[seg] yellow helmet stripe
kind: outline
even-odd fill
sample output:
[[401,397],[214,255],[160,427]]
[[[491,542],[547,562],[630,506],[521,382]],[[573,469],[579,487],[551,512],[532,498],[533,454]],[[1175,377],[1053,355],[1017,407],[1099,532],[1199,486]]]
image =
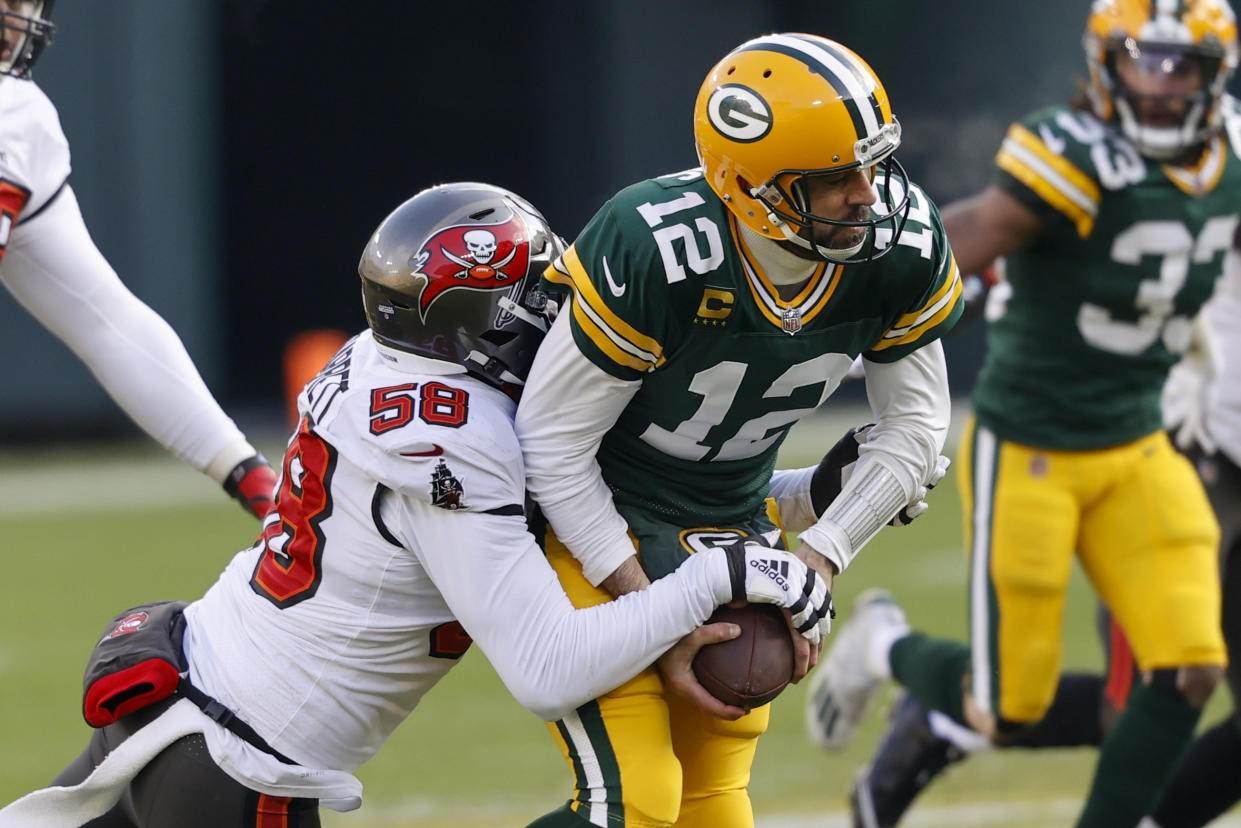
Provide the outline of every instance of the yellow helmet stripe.
[[606,354],[617,363],[642,371],[648,371],[664,362],[661,344],[652,338],[638,332],[613,312],[602,299],[581,263],[575,248],[571,246],[563,255],[560,261],[561,267],[551,267],[543,275],[550,281],[571,286],[574,290],[573,312],[580,329]]
[[1020,125],[1013,125],[1005,138],[996,159],[997,165],[1029,187],[1051,206],[1065,215],[1076,225],[1079,235],[1084,238],[1091,232],[1101,196],[1097,183],[1064,158],[1050,151],[1038,137]]
[[785,55],[801,62],[811,71],[825,79],[840,96],[852,120],[857,136],[862,137],[876,134],[884,122],[880,107],[874,96],[875,86],[871,75],[862,68],[851,55],[837,50],[829,50],[821,39],[801,38],[784,35],[772,35],[754,40],[738,48],[737,52],[750,51],[769,51]]
[[922,309],[912,314],[907,314],[898,321],[871,350],[877,351],[916,341],[926,332],[939,324],[951,314],[962,294],[962,284],[957,264],[954,256],[951,262],[950,278]]

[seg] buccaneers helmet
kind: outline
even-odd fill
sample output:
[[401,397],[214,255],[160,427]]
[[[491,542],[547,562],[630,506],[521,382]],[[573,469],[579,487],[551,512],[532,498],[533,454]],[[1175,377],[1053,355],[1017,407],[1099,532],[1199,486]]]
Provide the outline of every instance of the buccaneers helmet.
[[55,27],[50,20],[54,0],[8,0],[8,11],[0,10],[0,74],[29,79],[34,64],[45,46],[52,44]]
[[426,189],[397,207],[375,230],[359,261],[364,308],[369,326],[378,342],[399,350],[463,365],[467,371],[506,391],[524,383],[537,348],[555,315],[555,304],[538,287],[540,275],[564,249],[564,243],[551,230],[541,213],[518,195],[490,184],[466,182],[445,184]]
[[[827,260],[841,262],[871,261],[891,249],[904,224],[908,211],[908,178],[893,156],[902,136],[883,85],[861,57],[839,43],[815,35],[788,33],[760,37],[739,45],[711,70],[700,89],[695,106],[694,131],[697,152],[709,184],[743,225],[768,238],[791,242]],[[841,221],[812,213],[806,191],[810,177],[879,167],[886,182],[882,198],[864,221]],[[813,242],[816,224],[868,228],[862,243],[848,249],[835,249]],[[891,235],[883,246],[874,231],[886,227]]]
[[[1221,126],[1220,100],[1238,63],[1237,21],[1226,0],[1180,0],[1176,2],[1152,2],[1148,0],[1095,0],[1089,15],[1083,41],[1089,73],[1087,93],[1096,116],[1105,121],[1117,120],[1122,133],[1133,142],[1141,154],[1159,160],[1174,159],[1202,143]],[[1137,101],[1142,96],[1124,84],[1117,72],[1117,61],[1123,53],[1146,76],[1172,78],[1197,70],[1202,80],[1199,90],[1183,96],[1186,112],[1179,125],[1145,124],[1139,119]]]

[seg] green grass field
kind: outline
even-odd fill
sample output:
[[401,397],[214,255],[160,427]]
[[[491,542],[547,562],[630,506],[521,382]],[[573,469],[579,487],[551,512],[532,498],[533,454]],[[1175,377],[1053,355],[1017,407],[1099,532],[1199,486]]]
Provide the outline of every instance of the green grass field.
[[[88,652],[108,619],[126,606],[161,598],[194,598],[207,588],[235,551],[248,545],[256,526],[209,481],[148,446],[124,450],[74,449],[0,454],[0,701],[0,804],[45,784],[84,746],[90,731],[80,716],[81,674]],[[567,799],[569,776],[542,723],[510,699],[476,647],[441,685],[434,689],[381,753],[358,773],[366,787],[366,804],[357,812],[325,817],[328,826],[417,826],[423,828],[519,826]],[[983,755],[953,770],[923,798],[908,825],[1042,826],[1068,824],[1092,774],[1093,750]],[[928,632],[961,637],[966,633],[965,563],[955,482],[952,475],[932,494],[932,510],[910,527],[885,529],[836,585],[842,620],[856,593],[870,586],[885,585],[899,597],[915,626]],[[849,751],[825,755],[809,744],[801,731],[803,687],[793,687],[774,703],[771,731],[761,741],[751,789],[761,828],[842,825],[849,782],[878,739],[883,717],[872,716]],[[1080,574],[1071,586],[1065,666],[1087,670],[1101,663],[1100,648],[1092,628],[1093,598]],[[812,463],[843,429],[836,420],[817,419],[798,426],[781,459],[785,467]],[[1227,707],[1226,693],[1219,692],[1206,718],[1214,721]],[[263,447],[278,457],[279,444]]]

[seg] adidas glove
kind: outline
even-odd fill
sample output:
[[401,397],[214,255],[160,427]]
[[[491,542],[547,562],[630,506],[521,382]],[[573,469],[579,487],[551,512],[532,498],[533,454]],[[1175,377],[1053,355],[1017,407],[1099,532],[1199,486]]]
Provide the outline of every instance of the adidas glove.
[[726,557],[733,601],[774,604],[790,611],[794,627],[812,644],[817,644],[829,634],[834,611],[830,593],[823,579],[791,553],[766,546],[761,538],[747,537],[719,549]]

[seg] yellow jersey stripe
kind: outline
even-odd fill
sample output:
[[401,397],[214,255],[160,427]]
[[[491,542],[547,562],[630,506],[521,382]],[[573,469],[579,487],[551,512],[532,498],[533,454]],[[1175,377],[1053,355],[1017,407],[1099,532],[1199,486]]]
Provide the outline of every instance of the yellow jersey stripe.
[[928,314],[928,309],[937,308],[945,296],[954,289],[954,280],[958,279],[958,270],[955,257],[950,255],[949,276],[940,287],[921,308],[916,311],[906,314],[898,319],[891,330],[905,329],[920,322]]
[[786,306],[799,309],[803,323],[807,323],[814,319],[827,304],[839,283],[842,266],[834,263],[830,277],[824,278],[828,262],[819,263],[804,286],[794,298],[788,301],[780,299],[778,290],[761,268],[744,242],[735,217],[729,214],[729,226],[735,248],[740,254],[752,296],[763,315],[775,326],[782,327],[783,323],[781,312]]
[[1222,176],[1226,161],[1226,154],[1223,147],[1223,138],[1217,135],[1213,139],[1197,165],[1190,167],[1176,167],[1169,165],[1163,165],[1164,172],[1174,184],[1185,193],[1196,197],[1212,191]]
[[752,294],[755,304],[766,319],[777,327],[781,326],[781,317],[774,313],[764,300],[763,302],[764,297],[760,293],[756,285],[756,279],[752,278],[747,278],[746,282]]
[[655,339],[639,332],[623,320],[603,301],[582,264],[574,246],[570,246],[563,255],[561,261],[575,291],[575,311],[580,304],[583,313],[591,319],[597,331],[618,347],[650,365],[662,364],[664,360],[662,345]]
[[1024,148],[1058,174],[1071,188],[1064,188],[1067,195],[1071,190],[1084,196],[1095,211],[1101,198],[1099,186],[1095,180],[1061,155],[1052,151],[1040,137],[1021,125],[1013,125],[1006,136],[1005,143],[1010,139]]
[[[602,328],[588,306],[580,300],[578,292],[574,289],[572,301],[572,311],[574,319],[580,330],[590,338],[597,348],[616,364],[643,372],[651,370],[656,363],[627,351],[611,339],[607,331]],[[544,277],[549,282],[565,285],[571,288],[575,286],[570,276],[554,266],[545,270]]]
[[746,281],[756,305],[765,318],[775,326],[779,327],[783,324],[779,311],[781,304],[774,286],[770,285],[751,257],[748,249],[742,239],[736,219],[729,213],[729,227],[735,249],[739,252],[746,276]]
[[1092,230],[1101,195],[1097,184],[1065,159],[1051,152],[1041,140],[1025,128],[1014,125],[1004,140],[995,163],[1031,189],[1048,204],[1062,213],[1074,223],[1080,236],[1086,238]]
[[803,323],[807,323],[814,319],[826,306],[833,295],[841,280],[841,276],[844,270],[844,266],[839,264],[832,264],[832,272],[829,284],[817,302],[810,310],[803,312],[802,317]]
[[950,291],[936,304],[926,309],[923,321],[915,326],[903,329],[892,328],[880,342],[873,346],[871,350],[878,351],[916,341],[924,334],[944,321],[953,311],[962,295],[962,283],[954,260]]

